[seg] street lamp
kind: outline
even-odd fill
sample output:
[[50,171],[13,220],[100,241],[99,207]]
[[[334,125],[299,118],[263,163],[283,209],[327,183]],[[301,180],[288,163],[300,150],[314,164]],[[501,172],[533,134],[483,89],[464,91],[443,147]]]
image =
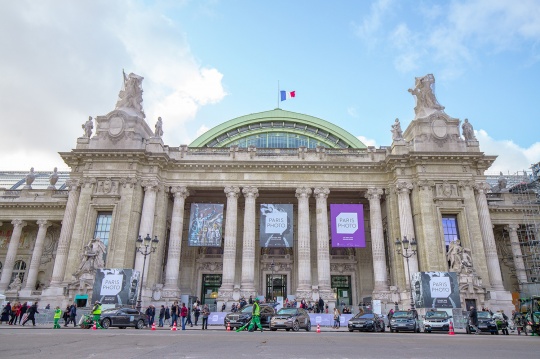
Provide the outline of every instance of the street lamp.
[[271,279],[272,285],[271,287],[272,291],[271,300],[274,300],[274,274],[275,264],[273,258],[272,261],[270,265],[272,273]]
[[[414,310],[415,306],[413,298],[413,293],[411,276],[409,264],[409,258],[413,256],[417,253],[417,241],[413,238],[410,242],[405,235],[403,241],[401,241],[397,237],[395,244],[397,253],[406,259],[407,265],[407,269],[409,276],[410,297],[411,305],[411,309]],[[403,251],[401,250],[403,245]]]
[[136,308],[139,312],[141,311],[142,293],[146,260],[146,257],[155,251],[159,242],[159,241],[156,235],[153,240],[148,234],[144,239],[139,235],[136,241],[136,252],[143,254],[143,267],[141,275],[140,287],[137,302]]

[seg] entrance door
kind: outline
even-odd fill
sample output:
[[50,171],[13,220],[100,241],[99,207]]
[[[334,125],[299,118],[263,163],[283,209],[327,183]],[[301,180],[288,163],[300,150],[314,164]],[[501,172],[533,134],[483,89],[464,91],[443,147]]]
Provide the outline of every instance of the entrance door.
[[218,290],[221,286],[222,280],[222,274],[203,274],[202,281],[202,285],[201,300],[203,305],[208,304],[211,309],[215,307],[214,303],[217,298]]
[[287,294],[287,275],[277,274],[268,274],[266,277],[266,296],[267,300],[273,300],[273,298],[281,297],[286,298]]
[[351,276],[331,276],[331,285],[334,292],[338,301],[337,305],[343,304],[347,306],[352,305],[352,299]]

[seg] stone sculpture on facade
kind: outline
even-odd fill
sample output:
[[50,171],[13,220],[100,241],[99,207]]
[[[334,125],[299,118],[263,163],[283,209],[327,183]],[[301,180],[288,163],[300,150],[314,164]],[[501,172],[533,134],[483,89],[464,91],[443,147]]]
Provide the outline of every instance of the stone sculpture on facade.
[[17,275],[13,281],[9,286],[8,292],[18,292],[22,287],[22,283],[20,277]]
[[144,78],[131,72],[127,77],[124,72],[124,85],[122,89],[119,94],[119,98],[116,105],[116,109],[130,109],[134,110],[136,114],[144,118],[145,116],[142,105],[143,99],[142,95],[143,91],[142,88],[142,82]]
[[392,131],[392,137],[393,141],[398,141],[403,140],[403,134],[400,123],[399,118],[398,120],[396,117],[395,122],[392,126],[391,133]]
[[434,77],[431,73],[427,75],[422,77],[415,77],[415,88],[407,90],[413,95],[416,96],[416,107],[414,108],[416,117],[425,117],[436,111],[444,110],[444,106],[441,106],[438,102],[435,96],[433,89],[435,81]]
[[82,126],[82,127],[84,131],[84,135],[83,137],[89,138],[92,136],[93,124],[93,120],[91,116],[90,115],[88,119]]
[[56,189],[56,187],[55,186],[59,178],[58,172],[57,171],[57,167],[55,167],[52,174],[49,176],[49,180],[50,186],[49,184],[48,189]]
[[500,176],[499,176],[497,185],[496,185],[491,188],[491,192],[494,193],[508,192],[507,185],[507,179],[504,177],[502,172],[500,172]]
[[86,273],[94,273],[96,269],[104,268],[104,256],[106,249],[104,243],[98,238],[94,238],[84,247],[84,251],[82,255],[82,259],[78,271],[74,274],[77,279],[82,275]]
[[34,181],[36,177],[34,170],[34,167],[31,167],[30,172],[26,175],[25,180],[26,185],[25,183],[24,189],[32,189],[32,187],[31,186]]
[[163,136],[162,119],[161,117],[158,117],[158,119],[155,125],[155,131],[154,136],[160,138]]
[[450,242],[449,247],[447,254],[447,259],[450,264],[450,270],[458,273],[465,274],[470,274],[474,273],[474,270],[472,262],[471,250],[467,248],[463,248],[459,240]]
[[474,134],[474,130],[473,127],[468,120],[469,119],[465,119],[463,125],[462,124],[462,129],[463,137],[464,137],[466,141],[475,141],[477,140]]

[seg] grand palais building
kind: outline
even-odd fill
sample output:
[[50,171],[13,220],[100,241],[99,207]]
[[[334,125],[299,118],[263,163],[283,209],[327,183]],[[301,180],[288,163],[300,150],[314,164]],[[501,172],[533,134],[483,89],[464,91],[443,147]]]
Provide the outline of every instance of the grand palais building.
[[[516,297],[534,287],[538,277],[538,199],[534,179],[486,176],[497,155],[483,153],[469,121],[450,117],[433,95],[434,76],[419,77],[410,91],[416,101],[415,117],[403,131],[398,119],[389,122],[393,142],[379,148],[366,146],[348,131],[317,117],[278,109],[250,114],[223,122],[188,145],[170,146],[161,140],[167,121],[148,124],[142,108],[142,76],[127,75],[114,111],[87,121],[73,151],[60,153],[70,172],[0,172],[0,292],[12,301],[40,301],[40,305],[90,304],[98,277],[120,279],[101,293],[104,302],[133,305],[139,287],[143,306],[169,303],[186,295],[200,298],[204,303],[228,306],[242,297],[293,298],[314,302],[321,298],[332,307],[338,303],[353,306],[378,300],[384,304],[406,308],[422,294],[411,278],[418,273],[452,273],[452,285],[459,300],[453,307],[478,306],[511,310]],[[156,249],[145,257],[137,249],[138,237],[143,249]]]

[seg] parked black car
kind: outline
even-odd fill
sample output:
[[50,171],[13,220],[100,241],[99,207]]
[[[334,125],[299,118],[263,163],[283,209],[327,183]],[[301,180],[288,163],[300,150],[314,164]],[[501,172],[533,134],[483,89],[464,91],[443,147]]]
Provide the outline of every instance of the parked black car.
[[[497,324],[490,313],[486,311],[478,311],[478,330],[481,332],[489,332],[493,335],[499,335]],[[468,334],[475,333],[475,329],[471,326],[470,321],[470,317],[466,327],[466,333]]]
[[275,331],[278,329],[286,329],[286,331],[290,331],[291,329],[294,331],[299,331],[301,328],[307,331],[311,331],[311,324],[309,315],[307,311],[301,308],[281,308],[271,319],[269,329]]
[[391,332],[407,331],[411,331],[416,333],[420,332],[423,326],[423,322],[418,319],[418,314],[414,309],[409,311],[398,311],[394,312],[390,321],[389,325]]
[[368,313],[364,314],[358,313],[348,321],[348,328],[349,332],[353,332],[355,330],[362,331],[385,332],[385,323],[383,319],[378,315],[374,313]]
[[[224,320],[224,324],[225,328],[230,324],[231,329],[238,328],[244,325],[251,320],[252,316],[253,305],[245,305],[239,312],[235,312],[229,313],[225,316]],[[265,304],[260,304],[260,319],[262,327],[268,327],[271,319],[274,314],[275,316],[275,310],[273,306]]]
[[129,308],[115,308],[103,310],[101,314],[100,323],[103,328],[116,327],[123,329],[127,327],[134,327],[137,329],[142,329],[148,325],[148,316],[145,314],[140,312],[135,309]]

